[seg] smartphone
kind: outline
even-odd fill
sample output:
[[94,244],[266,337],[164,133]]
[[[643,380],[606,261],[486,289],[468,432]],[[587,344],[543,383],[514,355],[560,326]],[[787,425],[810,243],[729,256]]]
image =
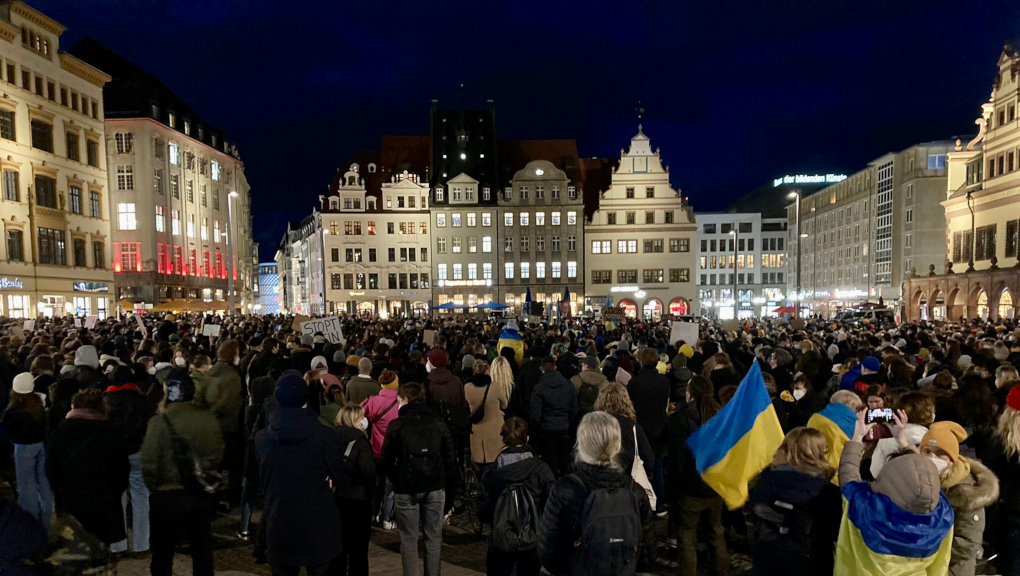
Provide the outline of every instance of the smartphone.
[[866,416],[866,423],[870,424],[875,423],[888,423],[893,421],[892,409],[888,408],[883,409],[878,409],[868,410]]

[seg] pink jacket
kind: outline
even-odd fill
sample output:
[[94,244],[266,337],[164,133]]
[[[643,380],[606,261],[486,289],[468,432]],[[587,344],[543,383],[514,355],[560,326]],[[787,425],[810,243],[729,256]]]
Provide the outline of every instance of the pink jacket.
[[372,396],[364,400],[361,405],[365,412],[365,416],[370,422],[371,435],[370,440],[373,452],[376,458],[380,458],[386,431],[390,422],[398,416],[399,407],[396,390],[384,390],[380,391],[378,395]]

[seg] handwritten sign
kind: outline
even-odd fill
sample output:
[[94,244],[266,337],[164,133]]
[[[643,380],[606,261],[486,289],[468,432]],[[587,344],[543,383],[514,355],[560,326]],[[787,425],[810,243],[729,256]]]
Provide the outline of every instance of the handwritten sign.
[[602,309],[601,313],[603,321],[612,322],[621,322],[625,320],[626,316],[625,311],[621,308],[615,307],[607,307]]
[[312,319],[310,317],[299,314],[295,315],[295,316],[290,329],[296,332],[301,332],[301,324]]
[[423,343],[430,347],[434,346],[436,331],[434,330],[425,330],[423,334]]
[[91,315],[87,317],[84,326],[87,329],[93,329],[98,321],[98,315]]
[[78,328],[82,328],[82,322],[81,318],[75,316],[74,321],[74,326]]
[[305,321],[300,324],[300,329],[302,334],[306,334],[313,335],[318,333],[322,333],[326,340],[334,344],[338,344],[344,341],[341,324],[339,317],[334,316],[330,317],[314,319]]
[[217,324],[204,324],[202,328],[202,335],[210,337],[219,337],[221,328],[221,325]]
[[142,321],[141,316],[137,314],[133,314],[134,318],[137,324],[138,328],[141,333],[143,338],[146,339],[148,338],[148,331],[144,325]]
[[671,331],[669,343],[674,344],[681,340],[693,347],[696,346],[699,335],[699,324],[695,322],[686,322],[674,321],[671,326]]

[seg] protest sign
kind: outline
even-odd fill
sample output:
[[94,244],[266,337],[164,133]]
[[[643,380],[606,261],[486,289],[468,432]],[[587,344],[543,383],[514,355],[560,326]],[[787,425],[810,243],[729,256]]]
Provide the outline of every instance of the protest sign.
[[202,328],[202,335],[210,337],[218,337],[220,334],[221,325],[217,324],[204,324]]
[[322,333],[326,340],[332,343],[337,344],[342,343],[344,340],[342,333],[340,318],[335,316],[330,317],[306,320],[300,324],[300,329],[302,334],[306,334],[313,335],[318,333]]
[[23,330],[27,331],[31,331],[34,330],[35,319],[29,319],[25,320],[23,326]]
[[82,322],[81,318],[75,316],[74,321],[74,326],[78,328],[82,328]]
[[296,314],[293,321],[291,326],[291,330],[299,332],[301,331],[301,323],[311,320],[311,318],[300,314]]
[[699,335],[699,324],[696,322],[686,322],[674,321],[671,326],[671,331],[669,343],[674,344],[681,340],[693,347],[696,346]]
[[87,317],[83,328],[90,329],[94,329],[99,317],[96,315],[91,315]]
[[721,327],[722,329],[729,332],[733,332],[739,330],[740,326],[739,320],[733,319],[728,320],[723,320]]
[[24,333],[22,327],[15,325],[17,324],[13,324],[9,326],[10,335],[16,338],[23,339]]
[[790,327],[795,330],[800,330],[804,329],[805,325],[805,320],[797,318],[799,319],[793,319],[790,323]]
[[423,334],[423,343],[430,347],[434,346],[436,331],[434,330],[425,330]]
[[138,326],[139,330],[142,334],[142,337],[148,339],[148,331],[144,325],[141,318],[139,314],[133,314],[134,318]]
[[626,316],[625,311],[621,308],[615,307],[606,307],[601,310],[602,320],[609,322],[623,322]]

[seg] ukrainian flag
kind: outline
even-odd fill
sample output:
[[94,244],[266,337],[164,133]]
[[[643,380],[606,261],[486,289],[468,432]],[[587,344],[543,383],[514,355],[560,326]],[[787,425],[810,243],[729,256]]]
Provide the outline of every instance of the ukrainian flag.
[[741,507],[748,500],[748,483],[770,464],[776,451],[782,443],[784,436],[779,420],[764,383],[759,365],[756,360],[745,376],[733,398],[718,414],[700,426],[687,440],[687,444],[695,458],[697,470],[707,484],[720,494],[731,510]]
[[508,327],[503,330],[497,343],[497,354],[500,354],[504,347],[511,347],[515,352],[515,358],[518,363],[522,362],[524,350],[523,340],[518,331]]
[[[840,458],[845,444],[852,437],[855,427],[857,418],[855,412],[844,404],[830,403],[825,408],[811,416],[806,427],[818,429],[825,437],[828,448],[827,461],[834,469],[838,469]],[[833,482],[838,484],[838,480],[834,477]]]
[[834,575],[896,576],[935,575],[943,576],[948,573],[953,537],[954,513],[944,492],[940,493],[939,502],[934,511],[928,514],[915,514],[899,508],[887,496],[873,492],[867,482],[850,482],[843,487],[844,506],[836,552]]

